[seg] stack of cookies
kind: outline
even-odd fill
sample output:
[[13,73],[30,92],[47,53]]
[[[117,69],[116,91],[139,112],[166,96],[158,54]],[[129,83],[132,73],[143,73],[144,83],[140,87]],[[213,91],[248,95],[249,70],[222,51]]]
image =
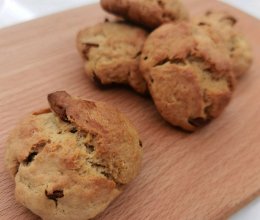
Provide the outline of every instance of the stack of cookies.
[[180,0],[120,0],[101,0],[101,6],[107,11],[123,18],[125,20],[101,23],[80,31],[77,37],[77,47],[85,62],[85,73],[101,85],[126,84],[131,86],[135,91],[141,94],[150,94],[161,116],[172,125],[188,131],[194,131],[220,115],[230,101],[237,80],[247,72],[252,62],[252,56],[250,48],[244,37],[234,29],[237,20],[231,15],[220,12],[208,12],[201,16],[194,18],[190,18],[186,9]]
[[179,20],[188,20],[188,13],[185,8],[179,0],[163,1],[159,1],[155,0],[151,1],[127,0],[123,1],[111,0],[102,0],[101,4],[104,9],[110,12],[123,17],[126,21],[121,20],[111,22],[107,21],[85,29],[79,32],[77,39],[77,47],[82,56],[85,61],[85,67],[86,73],[100,85],[119,84],[128,84],[136,91],[141,94],[146,94],[148,91],[147,84],[140,71],[140,60],[144,44],[151,30],[167,22]]

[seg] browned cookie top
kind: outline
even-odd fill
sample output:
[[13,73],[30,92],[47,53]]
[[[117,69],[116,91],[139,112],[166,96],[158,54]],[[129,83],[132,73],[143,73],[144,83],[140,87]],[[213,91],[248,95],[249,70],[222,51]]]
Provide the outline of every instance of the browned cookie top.
[[228,52],[218,34],[209,29],[194,25],[187,22],[180,22],[175,24],[171,23],[161,26],[150,35],[145,43],[141,60],[141,70],[148,84],[149,89],[158,110],[163,117],[169,122],[174,125],[190,131],[194,130],[216,117],[223,111],[230,99],[234,83],[234,79],[232,71]]
[[126,19],[138,24],[145,26],[145,27],[154,29],[164,23],[177,20],[184,20],[188,19],[188,13],[186,9],[180,0],[121,0],[101,0],[101,4],[104,9],[110,12],[123,17]]
[[78,49],[85,61],[85,68],[87,75],[88,75],[100,83],[106,85],[114,83],[121,84],[128,84],[141,94],[145,93],[147,90],[146,84],[139,70],[139,62],[142,48],[147,35],[146,31],[138,27],[121,22],[107,22],[98,24],[80,31],[77,37],[77,45]]
[[15,180],[16,186],[15,191],[17,200],[36,214],[45,219],[53,220],[60,219],[84,219],[92,218],[105,209],[113,199],[119,195],[125,185],[137,175],[141,164],[142,150],[137,132],[127,118],[115,109],[101,102],[87,101],[72,97],[65,92],[56,92],[49,95],[48,98],[52,112],[48,110],[35,113],[30,115],[19,124],[11,134],[7,143],[6,164]]
[[230,57],[232,62],[234,75],[238,78],[244,75],[249,69],[251,65],[253,60],[251,47],[246,39],[235,27],[237,20],[236,18],[229,14],[224,12],[208,12],[204,15],[196,18],[193,21],[201,26],[208,26],[215,29],[221,36],[225,42],[226,46],[230,53]]

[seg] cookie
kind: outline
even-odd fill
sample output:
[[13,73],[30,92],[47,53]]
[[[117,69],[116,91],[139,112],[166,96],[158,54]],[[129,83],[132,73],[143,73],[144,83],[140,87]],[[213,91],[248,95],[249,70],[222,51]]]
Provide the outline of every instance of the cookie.
[[218,34],[187,22],[172,23],[165,24],[157,29],[148,37],[143,49],[141,61],[141,70],[147,82],[151,95],[158,110],[164,119],[173,125],[177,126],[189,131],[193,131],[220,115],[229,102],[235,82],[230,62],[228,51],[220,39]]
[[101,0],[101,4],[104,10],[105,10],[116,15],[121,16],[126,19],[135,23],[141,25],[150,29],[156,28],[162,24],[167,22],[179,20],[187,20],[189,16],[187,11],[183,4],[182,4],[181,0],[142,0],[144,1],[136,0]]
[[141,28],[121,22],[107,22],[98,24],[92,27],[89,27],[79,32],[77,39],[77,47],[85,61],[85,68],[86,74],[102,85],[117,84],[129,84],[133,89],[142,94],[146,93],[147,89],[146,83],[139,70],[139,64],[142,47],[147,36],[147,32]]
[[137,174],[140,168],[142,155],[141,143],[136,130],[126,117],[117,110],[101,102],[87,101],[72,97],[65,92],[56,92],[48,95],[51,110],[40,111],[30,115],[19,124],[10,135],[7,143],[6,160],[7,168],[15,179],[15,193],[17,201],[45,220],[84,220],[92,218],[105,209],[122,191],[125,185],[131,181]]
[[195,23],[196,23],[202,26],[206,25],[216,29],[224,40],[226,44],[226,46],[230,52],[230,56],[232,63],[233,67],[233,71],[236,77],[239,78],[248,72],[253,60],[251,47],[245,37],[234,28],[237,22],[236,18],[229,14],[224,12],[207,12],[204,16],[198,17],[194,19]]

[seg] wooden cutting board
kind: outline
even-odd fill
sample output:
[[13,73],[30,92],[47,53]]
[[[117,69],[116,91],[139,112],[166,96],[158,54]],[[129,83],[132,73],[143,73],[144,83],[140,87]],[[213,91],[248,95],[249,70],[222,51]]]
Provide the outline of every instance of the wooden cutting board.
[[133,122],[139,131],[144,145],[144,159],[142,171],[136,180],[131,183],[123,194],[97,219],[116,220],[139,220],[148,219],[155,220],[159,219],[168,220],[209,220],[224,219],[260,194],[260,75],[259,71],[260,67],[260,21],[217,1],[197,0],[186,0],[185,2],[193,14],[203,13],[210,8],[225,10],[232,13],[239,18],[239,27],[246,35],[253,46],[255,62],[249,74],[242,79],[238,86],[231,103],[222,115],[208,126],[195,133],[190,134],[177,130],[162,120],[151,101],[147,98],[139,96],[130,90],[119,88],[100,90],[84,75],[82,61],[75,48],[75,37],[78,30],[82,28],[104,20],[106,15],[98,5],[84,7],[50,16],[37,20],[0,30],[0,115],[1,119],[0,138],[0,219],[27,220],[38,219],[33,214],[15,202],[13,182],[4,168],[3,160],[6,137],[8,133],[23,116],[32,111],[47,106],[46,94],[58,90],[66,90],[70,93],[85,98],[106,101],[122,110]]

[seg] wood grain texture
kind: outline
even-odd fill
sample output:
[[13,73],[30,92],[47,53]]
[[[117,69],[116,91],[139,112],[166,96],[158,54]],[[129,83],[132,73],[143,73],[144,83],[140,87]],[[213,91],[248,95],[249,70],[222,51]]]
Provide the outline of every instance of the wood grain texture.
[[239,17],[239,27],[247,36],[253,46],[255,61],[249,74],[242,79],[238,86],[231,103],[222,115],[208,126],[193,134],[184,133],[175,129],[163,121],[155,109],[153,104],[149,99],[141,97],[130,90],[120,88],[116,88],[104,91],[97,88],[86,78],[84,74],[82,61],[75,48],[75,37],[78,30],[103,20],[106,15],[98,5],[84,7],[54,15],[30,22],[0,30],[0,114],[1,118],[0,139],[0,220],[10,219],[33,220],[38,218],[15,202],[13,181],[5,170],[3,162],[4,146],[7,134],[26,113],[47,106],[46,94],[58,90],[66,90],[70,93],[84,98],[107,101],[120,109],[131,119],[139,131],[143,142],[145,154],[142,171],[136,180],[131,183],[123,194],[102,214],[96,219],[137,220],[149,219],[192,220],[208,220],[224,219],[260,193],[260,101],[259,97],[260,85],[259,63],[260,53],[260,26],[259,21],[228,6],[215,1],[199,0],[185,0],[187,5],[193,14],[201,13],[211,8],[229,11]]

